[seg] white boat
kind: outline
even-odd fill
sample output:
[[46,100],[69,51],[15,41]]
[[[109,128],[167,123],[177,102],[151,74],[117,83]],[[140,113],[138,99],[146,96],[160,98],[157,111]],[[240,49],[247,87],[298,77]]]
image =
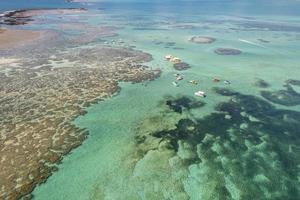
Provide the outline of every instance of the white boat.
[[175,81],[171,83],[176,87],[178,87],[179,86],[177,82]]
[[171,55],[166,55],[164,58],[167,60],[170,60],[174,57]]
[[201,91],[198,91],[193,94],[196,96],[203,97],[207,97],[206,96],[205,92]]
[[224,84],[229,84],[227,85],[231,84],[231,82],[227,80],[226,81],[225,79]]
[[183,79],[183,77],[179,75],[179,76],[176,77],[177,82],[178,81]]

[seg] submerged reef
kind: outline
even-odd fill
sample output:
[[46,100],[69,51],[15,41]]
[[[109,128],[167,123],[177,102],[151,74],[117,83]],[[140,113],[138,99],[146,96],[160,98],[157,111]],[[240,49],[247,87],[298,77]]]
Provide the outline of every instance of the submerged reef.
[[[248,200],[257,199],[266,200],[296,199],[300,198],[299,176],[300,152],[299,146],[300,140],[299,134],[300,126],[300,112],[282,109],[278,109],[267,101],[259,97],[248,95],[222,88],[214,88],[215,92],[220,95],[230,97],[229,101],[218,104],[214,112],[202,118],[195,118],[191,113],[200,112],[204,104],[193,98],[184,96],[178,97],[166,97],[165,104],[160,104],[162,109],[158,114],[143,119],[137,127],[135,137],[136,143],[134,159],[135,163],[132,176],[139,186],[139,191],[143,191],[145,196],[160,199],[172,198],[177,199],[201,199],[205,200],[218,199],[243,199]],[[131,198],[136,198],[135,193],[128,190]],[[158,184],[159,190],[150,186]]]
[[262,79],[256,79],[254,83],[252,84],[255,86],[261,88],[265,88],[269,87],[269,84],[265,81]]
[[157,40],[153,40],[153,42],[155,45],[159,45],[165,48],[171,48],[177,50],[181,50],[185,48],[181,47],[177,47],[176,45],[176,42],[168,42]]
[[238,30],[247,31],[272,31],[289,32],[296,32],[296,33],[300,32],[300,26],[287,24],[287,23],[270,22],[260,21],[244,21],[246,22],[241,22],[237,23],[238,27],[239,27]]
[[300,86],[300,81],[298,80],[287,80],[284,86],[285,88],[284,90],[272,91],[261,91],[261,95],[266,99],[274,103],[283,105],[287,106],[291,106],[300,105],[300,93],[296,92],[292,86]]
[[171,26],[172,28],[177,29],[185,29],[183,30],[191,29],[195,29],[196,27],[196,26],[189,24],[179,24]]
[[238,55],[242,53],[241,51],[237,49],[227,48],[219,48],[214,51],[214,52],[219,55]]
[[270,41],[269,40],[261,39],[256,39],[259,41],[263,43],[270,43]]
[[186,70],[190,68],[190,65],[188,63],[184,62],[179,62],[174,64],[173,65],[174,69],[179,70],[177,71],[181,71]]

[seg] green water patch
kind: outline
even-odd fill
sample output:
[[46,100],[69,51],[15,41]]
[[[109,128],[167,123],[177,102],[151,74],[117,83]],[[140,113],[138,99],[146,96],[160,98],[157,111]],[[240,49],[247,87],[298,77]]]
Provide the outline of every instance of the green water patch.
[[[215,88],[216,93],[232,97],[230,101],[221,103],[216,107],[214,112],[202,118],[196,118],[183,111],[184,116],[170,105],[166,111],[169,117],[162,113],[143,119],[136,133],[136,151],[142,151],[133,171],[135,177],[141,178],[140,186],[143,194],[148,194],[149,190],[158,195],[152,198],[145,196],[141,199],[254,199],[299,199],[299,165],[300,161],[298,145],[300,141],[299,134],[300,123],[297,121],[300,117],[300,112],[278,109],[266,101],[255,96],[247,95],[221,88]],[[167,105],[182,101],[189,97],[180,97],[176,100],[165,99]],[[157,190],[145,187],[155,183],[159,182],[160,186]],[[172,112],[181,118],[174,124],[174,117],[170,117]],[[165,129],[163,127],[168,120],[172,120],[172,126]],[[187,108],[201,111],[201,107],[196,106]],[[164,169],[169,169],[163,173],[164,176],[158,174]],[[167,187],[171,183],[176,183],[171,187]]]
[[255,79],[254,83],[252,84],[256,87],[261,88],[268,88],[270,86],[269,83],[268,84],[265,80],[261,79]]
[[262,91],[261,94],[264,98],[274,103],[283,105],[287,106],[291,106],[300,105],[300,93],[296,91],[295,90],[292,86],[298,86],[300,85],[300,81],[298,80],[291,80],[291,79],[286,81],[285,86],[284,84],[285,89],[276,91]]

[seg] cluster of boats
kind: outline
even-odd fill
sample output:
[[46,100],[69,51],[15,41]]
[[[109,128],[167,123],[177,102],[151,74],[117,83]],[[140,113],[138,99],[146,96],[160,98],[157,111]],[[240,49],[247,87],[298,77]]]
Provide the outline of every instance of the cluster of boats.
[[[176,81],[173,81],[172,84],[176,87],[180,86],[179,85],[178,82],[179,81],[183,80],[183,78],[180,74],[176,73],[178,74],[174,74]],[[196,96],[203,97],[207,97],[206,96],[205,92],[201,91],[198,91],[193,94]],[[199,83],[195,80],[190,80],[189,83],[196,85]]]
[[[168,61],[174,63],[172,64],[180,63],[181,61],[181,59],[177,57],[175,57],[171,55],[167,55],[163,58]],[[175,79],[176,80],[171,83],[176,87],[179,87],[179,81],[183,80],[183,76],[177,73],[175,75],[174,73]],[[199,90],[193,94],[196,96],[202,97],[206,97],[206,95],[204,91]],[[193,80],[188,81],[188,82],[194,85],[197,85],[199,81]],[[221,80],[219,78],[215,77],[211,80],[214,82],[220,82]],[[227,80],[224,80],[223,82],[228,85],[232,83],[231,82]]]
[[[220,82],[220,79],[216,78],[211,79],[214,81],[212,82]],[[223,83],[228,85],[232,83],[231,82],[227,80],[222,81],[225,82]]]

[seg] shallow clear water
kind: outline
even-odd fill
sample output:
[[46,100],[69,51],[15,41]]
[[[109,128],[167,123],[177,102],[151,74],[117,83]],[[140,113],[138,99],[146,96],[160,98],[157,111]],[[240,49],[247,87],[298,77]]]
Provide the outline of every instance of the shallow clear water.
[[[33,193],[35,199],[196,199],[299,199],[300,195],[299,119],[300,105],[298,98],[299,84],[289,84],[297,93],[291,92],[286,101],[276,101],[274,95],[270,98],[263,98],[261,91],[272,91],[285,90],[284,85],[288,79],[299,80],[300,74],[299,64],[300,44],[300,22],[299,18],[300,2],[294,1],[217,1],[169,1],[163,2],[153,1],[107,2],[79,5],[89,7],[87,22],[95,26],[102,24],[120,27],[114,40],[122,39],[126,44],[152,54],[154,59],[148,65],[161,68],[163,72],[161,77],[146,84],[120,84],[121,90],[119,94],[87,109],[88,113],[77,118],[74,123],[78,126],[89,130],[90,134],[87,140],[63,160],[58,166],[59,170],[50,177],[45,184],[38,186]],[[177,98],[185,96],[195,101],[206,103],[203,107],[187,109],[181,114],[171,111],[165,103],[170,97]],[[184,78],[176,88],[172,84],[175,71],[170,63],[162,58],[167,54],[176,55],[191,65],[190,69],[180,72]],[[223,56],[215,54],[214,50],[220,47],[240,49],[242,54],[234,56]],[[195,44],[188,40],[195,35],[215,37],[217,42],[209,44]],[[240,93],[234,95],[224,96],[215,92],[215,87],[230,89]],[[186,131],[184,126],[177,122],[181,119],[189,119],[196,129]],[[208,94],[206,99],[194,99],[194,93],[198,90],[203,90]],[[172,148],[166,148],[163,143],[169,138],[177,144]],[[256,83],[259,78],[270,84],[267,88],[258,87]],[[220,111],[215,107],[222,102],[235,102],[224,105]],[[137,138],[145,135],[146,143],[137,143]],[[196,136],[177,136],[176,134],[190,132]],[[193,79],[200,81],[197,86],[186,82]],[[170,130],[169,136],[153,137],[157,133],[163,135]],[[213,76],[222,79],[218,84],[212,81]],[[280,93],[277,98],[285,99],[285,93]],[[230,85],[223,84],[223,80],[230,80]],[[63,5],[47,3],[43,5],[59,6]],[[190,28],[179,28],[183,25],[191,25]],[[233,118],[226,120],[224,113]],[[289,104],[295,98],[295,103]]]

